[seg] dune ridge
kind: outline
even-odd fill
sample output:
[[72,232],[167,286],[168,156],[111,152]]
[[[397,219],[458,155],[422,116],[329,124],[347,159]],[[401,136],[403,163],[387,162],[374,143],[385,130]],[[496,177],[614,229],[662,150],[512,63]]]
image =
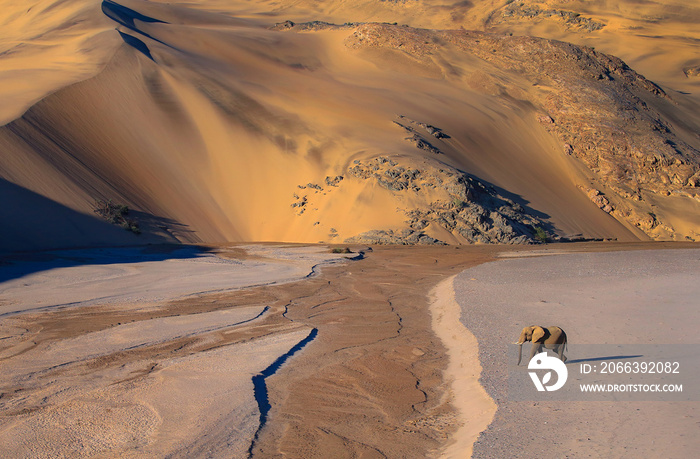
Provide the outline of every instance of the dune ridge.
[[101,71],[119,46],[121,41],[114,33],[112,23],[101,13],[97,2],[89,0],[62,2],[55,0],[41,0],[19,3],[8,0],[3,0],[0,4],[3,12],[0,16],[0,96],[4,102],[0,105],[0,125],[6,124],[20,116],[35,103],[50,94],[66,86],[93,76]]
[[[338,20],[352,12],[347,8],[300,1],[273,6],[266,2],[194,2],[187,5],[127,0],[83,5],[77,13],[90,15],[80,39],[99,33],[110,38],[91,65],[108,55],[112,58],[99,74],[46,96],[18,118],[0,128],[0,178],[53,201],[45,207],[62,208],[92,216],[96,198],[129,205],[143,221],[141,238],[94,231],[89,244],[120,244],[156,240],[191,242],[248,241],[340,242],[379,232],[395,243],[432,242],[449,243],[533,241],[538,227],[553,237],[695,240],[700,226],[697,192],[700,143],[695,95],[664,89],[613,57],[590,48],[502,33],[519,17],[488,9],[484,1],[438,8],[434,2],[366,2],[356,5],[351,21]],[[366,180],[348,173],[359,162],[368,163],[383,156],[409,170],[419,170],[427,160],[445,182],[451,172],[481,183],[516,205],[514,215],[498,204],[482,209],[466,205],[467,189],[457,192],[436,182],[406,190],[383,186],[387,170],[371,171],[382,180]],[[4,250],[76,245],[65,222],[47,222],[56,232],[4,243]],[[587,31],[557,19],[553,37],[610,33],[612,26]],[[37,221],[27,217],[24,201],[20,198],[13,202],[17,232],[31,232]],[[415,24],[432,30],[388,24],[391,14]],[[548,23],[557,18],[524,17],[518,24]],[[606,10],[598,5],[588,13],[598,21]],[[59,11],[44,11],[41,16],[76,17]],[[448,30],[469,25],[486,31]],[[62,21],[40,22],[49,31]],[[433,215],[416,223],[411,215]],[[420,125],[438,129],[431,134]]]

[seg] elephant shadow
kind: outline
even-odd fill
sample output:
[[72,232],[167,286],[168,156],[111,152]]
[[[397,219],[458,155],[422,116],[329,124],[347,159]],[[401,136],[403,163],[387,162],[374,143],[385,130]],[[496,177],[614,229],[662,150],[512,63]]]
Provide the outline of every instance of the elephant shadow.
[[613,360],[632,359],[636,358],[643,357],[643,355],[614,355],[616,356],[611,356],[595,357],[578,359],[572,360],[568,360],[565,364],[571,364],[589,362],[602,361]]

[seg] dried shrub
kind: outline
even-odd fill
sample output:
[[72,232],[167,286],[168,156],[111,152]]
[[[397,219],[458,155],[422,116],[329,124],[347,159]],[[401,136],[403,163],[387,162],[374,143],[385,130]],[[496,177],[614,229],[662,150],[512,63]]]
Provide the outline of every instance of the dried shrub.
[[106,200],[96,199],[94,212],[99,215],[109,223],[121,226],[126,230],[130,231],[136,234],[140,234],[141,232],[138,222],[133,219],[128,217],[129,209],[127,205],[113,203],[112,200]]

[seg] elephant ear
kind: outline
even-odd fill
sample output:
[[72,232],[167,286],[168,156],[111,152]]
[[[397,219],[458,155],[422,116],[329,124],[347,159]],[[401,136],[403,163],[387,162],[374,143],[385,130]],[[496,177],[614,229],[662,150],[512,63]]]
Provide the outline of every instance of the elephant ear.
[[532,341],[534,343],[538,342],[545,336],[545,332],[543,328],[538,326],[533,328]]

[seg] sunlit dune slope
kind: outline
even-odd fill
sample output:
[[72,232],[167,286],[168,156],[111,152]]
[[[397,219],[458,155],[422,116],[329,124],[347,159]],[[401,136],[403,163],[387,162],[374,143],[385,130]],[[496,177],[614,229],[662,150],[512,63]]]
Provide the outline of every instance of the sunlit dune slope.
[[[520,242],[533,240],[537,227],[559,236],[581,233],[586,237],[629,239],[696,237],[699,203],[693,196],[697,166],[697,120],[681,122],[693,100],[665,93],[639,75],[590,50],[510,36],[428,31],[390,25],[293,24],[262,14],[266,2],[199,2],[183,5],[127,0],[89,5],[94,23],[109,22],[102,51],[122,42],[102,72],[87,80],[61,89],[35,104],[21,117],[0,128],[0,178],[51,200],[57,205],[92,216],[96,198],[127,204],[137,211],[144,234],[128,238],[206,242],[257,240],[316,242],[368,241],[406,243]],[[676,166],[667,186],[652,185],[656,178],[643,164],[654,156]],[[619,141],[635,147],[621,154],[621,142],[596,146],[594,139],[631,126]],[[58,242],[49,234],[11,248],[37,248]],[[125,242],[100,231],[89,243]],[[594,110],[599,100],[602,108],[578,125],[576,114]],[[583,97],[568,97],[566,90],[585,77],[577,89]],[[614,155],[633,155],[642,159],[616,162]],[[538,67],[549,61],[548,74],[538,75]],[[572,68],[571,56],[580,56],[584,63]],[[675,149],[657,153],[655,147],[672,144]],[[611,151],[593,156],[590,150],[600,147]],[[35,225],[36,221],[18,219],[15,225]],[[657,133],[655,126],[667,126],[668,132]],[[60,219],[46,225],[64,226]]]
[[18,117],[34,103],[49,94],[69,84],[86,79],[98,73],[115,52],[121,41],[115,33],[113,23],[100,12],[100,2],[92,0],[74,0],[69,2],[53,0],[40,0],[26,1],[0,0],[0,101],[0,124],[4,124]]

